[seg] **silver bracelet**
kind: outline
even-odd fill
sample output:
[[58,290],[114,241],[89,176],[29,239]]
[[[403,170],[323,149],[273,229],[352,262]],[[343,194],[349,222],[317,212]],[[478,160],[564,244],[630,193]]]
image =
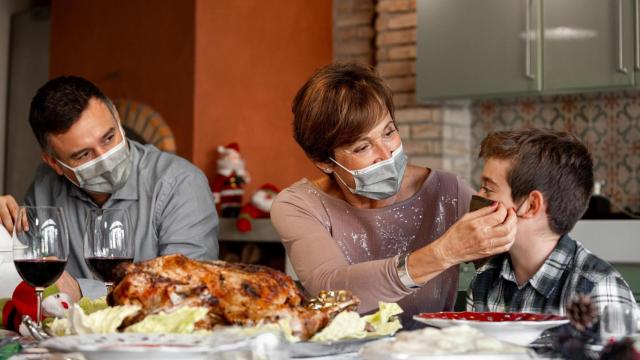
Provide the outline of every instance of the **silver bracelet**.
[[421,287],[421,285],[416,283],[411,277],[408,270],[407,266],[408,260],[410,253],[403,254],[397,257],[396,270],[400,280],[405,287],[409,289],[416,289]]

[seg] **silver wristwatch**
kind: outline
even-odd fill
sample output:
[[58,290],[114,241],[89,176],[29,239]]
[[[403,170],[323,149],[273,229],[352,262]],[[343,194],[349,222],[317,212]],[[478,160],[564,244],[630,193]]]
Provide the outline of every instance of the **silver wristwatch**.
[[407,264],[410,253],[405,254],[398,255],[396,266],[396,270],[400,280],[405,287],[409,289],[416,289],[421,287],[421,285],[416,283],[411,277],[408,271]]

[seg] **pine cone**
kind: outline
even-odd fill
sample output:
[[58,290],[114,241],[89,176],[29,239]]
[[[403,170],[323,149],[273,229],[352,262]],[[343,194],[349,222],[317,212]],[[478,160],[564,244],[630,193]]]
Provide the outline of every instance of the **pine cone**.
[[589,295],[580,294],[574,298],[567,304],[566,309],[567,315],[572,325],[579,331],[583,331],[591,327],[595,322],[598,314],[596,306],[593,304]]

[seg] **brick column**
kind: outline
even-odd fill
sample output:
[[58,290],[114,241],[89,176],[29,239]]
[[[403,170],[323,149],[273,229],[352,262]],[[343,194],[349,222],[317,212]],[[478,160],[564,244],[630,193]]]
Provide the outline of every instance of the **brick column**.
[[334,61],[354,61],[375,66],[378,72],[394,93],[394,102],[396,106],[396,118],[406,151],[412,164],[451,171],[469,180],[470,172],[470,121],[469,106],[465,104],[453,106],[432,105],[428,106],[416,104],[416,47],[417,25],[416,0],[334,0]]
[[375,13],[375,0],[333,0],[333,20],[334,24],[333,45],[334,60],[339,61],[350,61],[357,62],[368,65],[374,65],[375,52],[374,41],[375,35],[373,24]]
[[397,109],[396,116],[406,151],[412,164],[450,171],[468,179],[470,174],[470,118],[467,104],[463,106],[420,105],[416,104],[416,47],[417,25],[416,0],[379,0],[376,5],[377,18],[375,23],[376,37],[376,68],[394,93],[394,101]]

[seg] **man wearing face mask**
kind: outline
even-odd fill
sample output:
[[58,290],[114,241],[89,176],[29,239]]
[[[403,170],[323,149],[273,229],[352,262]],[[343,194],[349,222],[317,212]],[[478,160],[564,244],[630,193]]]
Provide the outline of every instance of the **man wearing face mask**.
[[591,157],[585,145],[573,135],[541,129],[530,130],[504,131],[490,134],[482,141],[480,155],[485,161],[481,179],[482,185],[479,194],[489,199],[500,202],[516,210],[518,220],[516,240],[508,253],[496,256],[479,269],[471,283],[467,297],[467,307],[468,311],[526,312],[565,315],[567,304],[579,294],[588,294],[599,311],[608,303],[621,303],[635,307],[635,300],[629,287],[620,274],[609,264],[596,256],[567,235],[586,210],[593,187],[593,165]]
[[[43,164],[38,168],[34,181],[25,197],[25,204],[33,206],[62,206],[69,228],[70,253],[66,270],[77,278],[92,278],[91,272],[83,259],[84,220],[90,208],[127,208],[132,223],[135,246],[135,262],[166,254],[179,253],[198,259],[216,259],[218,254],[217,233],[218,220],[213,199],[205,175],[189,162],[174,155],[162,152],[150,145],[143,145],[126,138],[116,110],[111,102],[94,84],[80,77],[57,77],[40,88],[31,103],[29,121],[34,134],[42,149]],[[0,197],[0,220],[11,233],[18,211],[18,205],[11,195]]]
[[274,201],[271,211],[272,222],[280,235],[294,269],[306,290],[314,296],[324,289],[348,289],[361,300],[358,310],[363,313],[377,309],[378,301],[398,302],[404,311],[403,324],[406,329],[418,324],[410,319],[416,313],[451,310],[456,299],[458,282],[458,264],[507,251],[515,235],[515,213],[499,204],[466,215],[472,191],[454,175],[420,166],[409,165],[395,121],[392,95],[384,83],[371,69],[355,64],[331,64],[317,71],[300,89],[293,101],[294,135],[297,142],[324,176],[314,180],[303,179],[281,192]]

